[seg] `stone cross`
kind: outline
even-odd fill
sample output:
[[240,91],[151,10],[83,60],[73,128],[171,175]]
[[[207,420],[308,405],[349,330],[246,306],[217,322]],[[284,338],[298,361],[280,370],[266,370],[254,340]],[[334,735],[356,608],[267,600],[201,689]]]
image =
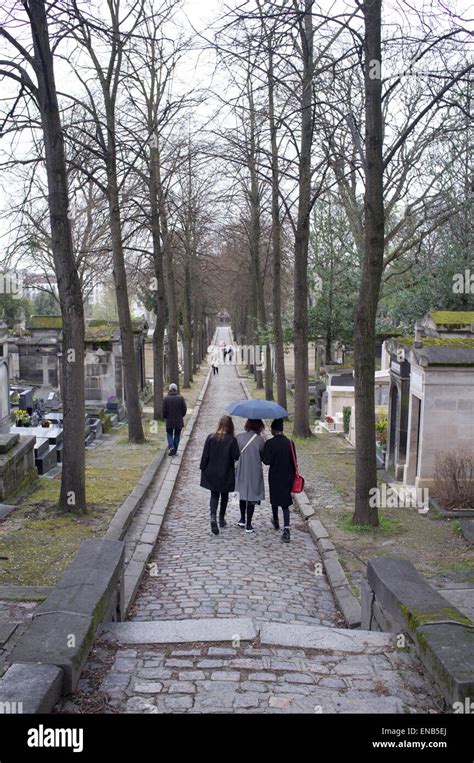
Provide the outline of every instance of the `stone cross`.
[[[49,379],[49,369],[54,370],[56,362],[56,359],[48,355],[42,355],[42,361],[43,381],[42,383],[44,387],[50,386]],[[53,360],[54,365],[52,367],[49,363],[50,360]]]

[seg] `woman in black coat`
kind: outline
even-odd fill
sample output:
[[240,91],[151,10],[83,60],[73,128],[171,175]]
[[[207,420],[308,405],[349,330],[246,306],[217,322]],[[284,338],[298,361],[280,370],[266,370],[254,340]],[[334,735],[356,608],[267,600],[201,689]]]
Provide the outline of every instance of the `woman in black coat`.
[[294,443],[283,434],[283,419],[275,419],[270,426],[273,437],[265,442],[262,457],[262,462],[270,466],[268,477],[272,510],[272,524],[277,531],[280,527],[278,517],[278,506],[282,507],[284,522],[282,542],[290,543],[290,518],[289,507],[292,503],[291,490],[294,478],[296,454],[293,459],[292,447],[294,452]]
[[201,486],[211,491],[210,506],[211,529],[215,536],[219,534],[216,516],[220,497],[219,527],[226,527],[225,515],[229,493],[235,491],[235,462],[240,458],[240,450],[234,434],[234,425],[231,417],[224,414],[219,421],[216,432],[210,435],[206,439],[200,463],[201,475]]

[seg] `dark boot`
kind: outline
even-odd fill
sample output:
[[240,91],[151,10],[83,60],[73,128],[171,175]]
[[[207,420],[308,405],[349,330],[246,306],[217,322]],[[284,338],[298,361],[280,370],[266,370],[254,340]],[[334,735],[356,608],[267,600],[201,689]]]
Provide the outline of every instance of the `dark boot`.
[[218,535],[219,531],[216,518],[216,511],[214,510],[215,511],[211,511],[210,520],[211,518],[211,529],[214,535]]
[[280,528],[278,516],[278,507],[276,506],[272,506],[272,524],[275,530],[279,530]]
[[220,512],[219,517],[219,527],[223,528],[227,526],[227,523],[225,519],[225,512]]

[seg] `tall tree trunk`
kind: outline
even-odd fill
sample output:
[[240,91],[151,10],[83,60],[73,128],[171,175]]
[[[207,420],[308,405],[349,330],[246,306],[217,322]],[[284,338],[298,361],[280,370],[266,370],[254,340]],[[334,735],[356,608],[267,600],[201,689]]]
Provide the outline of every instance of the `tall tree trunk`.
[[[156,284],[156,321],[153,338],[154,401],[154,420],[163,419],[164,375],[164,336],[166,320],[166,311],[163,266],[163,254],[162,250],[158,198],[158,189],[157,174],[159,157],[157,147],[153,146],[150,149],[150,184],[149,188],[151,216],[151,229],[153,249],[153,259]],[[149,129],[150,135],[153,129]]]
[[197,373],[201,360],[199,344],[200,318],[199,301],[196,297],[193,301],[193,336],[192,340],[193,352],[193,374]]
[[[266,317],[264,293],[264,287],[261,269],[260,258],[261,234],[261,198],[257,170],[257,145],[255,109],[251,85],[249,79],[248,86],[250,131],[249,143],[248,166],[250,178],[249,200],[250,208],[250,252],[252,277],[255,289],[256,315],[256,332],[254,340],[258,343],[259,348],[261,343],[259,333],[266,330]],[[263,375],[256,370],[261,361],[260,354],[255,360],[255,376],[257,389],[263,389]]]
[[133,329],[129,304],[126,272],[123,252],[122,229],[116,166],[115,139],[115,128],[113,116],[109,111],[107,118],[109,137],[109,150],[107,154],[107,185],[111,235],[113,264],[113,273],[121,338],[122,357],[128,425],[128,433],[129,441],[139,443],[145,441],[142,423],[138,389],[138,380],[134,346]]
[[62,510],[81,512],[86,511],[85,470],[85,412],[84,389],[84,319],[82,295],[74,256],[70,222],[68,216],[68,189],[63,135],[60,119],[54,73],[54,61],[50,45],[45,4],[44,0],[31,0],[24,5],[30,20],[34,48],[35,68],[38,86],[38,98],[44,142],[45,159],[48,185],[48,197],[51,231],[51,242],[61,310],[63,335],[61,367],[64,426],[63,464],[59,505]]
[[352,523],[378,526],[378,510],[369,506],[370,490],[377,487],[375,436],[375,408],[374,385],[375,363],[375,333],[376,315],[383,269],[384,238],[383,163],[383,121],[381,101],[381,78],[370,78],[371,62],[379,60],[381,70],[381,0],[364,0],[363,9],[365,24],[364,61],[365,105],[365,147],[364,254],[355,328],[355,408],[357,445],[356,453],[355,508]]
[[269,119],[271,138],[272,203],[272,221],[273,285],[272,300],[273,316],[272,314],[276,374],[277,380],[277,402],[286,409],[287,405],[286,377],[285,373],[283,331],[281,314],[282,310],[281,301],[281,231],[279,185],[279,162],[277,140],[277,130],[275,121],[274,102],[273,41],[270,37],[269,44],[268,86],[269,106]]
[[301,437],[308,437],[312,435],[309,424],[308,371],[308,260],[309,228],[311,205],[311,152],[313,125],[312,112],[313,48],[313,33],[312,12],[313,0],[305,0],[305,14],[301,30],[301,50],[303,61],[302,92],[301,99],[301,135],[300,144],[298,210],[294,252],[294,357],[295,389],[295,413],[293,435]]
[[183,301],[182,309],[183,315],[183,330],[182,334],[183,346],[183,388],[189,388],[192,374],[192,348],[191,325],[191,289],[189,265],[186,261],[185,270],[185,275]]
[[161,181],[161,170],[158,162],[157,174],[159,209],[163,246],[163,260],[164,278],[166,290],[166,299],[168,311],[168,356],[169,382],[174,383],[179,387],[180,382],[179,375],[178,348],[178,324],[176,290],[173,266],[172,244],[168,227],[168,218],[166,204]]

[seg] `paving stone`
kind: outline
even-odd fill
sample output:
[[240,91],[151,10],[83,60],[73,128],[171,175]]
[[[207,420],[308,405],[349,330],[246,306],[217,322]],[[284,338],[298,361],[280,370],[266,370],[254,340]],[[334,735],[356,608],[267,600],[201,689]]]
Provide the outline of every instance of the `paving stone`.
[[263,672],[250,673],[248,676],[248,680],[254,680],[267,682],[271,682],[276,681],[277,677],[275,673],[268,673],[261,671]]
[[142,694],[157,694],[161,692],[163,688],[163,684],[159,682],[147,682],[141,681],[134,684],[133,691]]
[[237,671],[216,671],[211,674],[211,680],[232,681],[240,681],[240,673]]
[[177,681],[171,682],[168,686],[168,694],[178,693],[189,694],[193,694],[196,692],[196,688],[194,684],[189,681]]
[[137,713],[154,714],[158,713],[157,705],[155,705],[147,699],[140,697],[133,697],[128,699],[126,703],[125,710],[126,713]]

